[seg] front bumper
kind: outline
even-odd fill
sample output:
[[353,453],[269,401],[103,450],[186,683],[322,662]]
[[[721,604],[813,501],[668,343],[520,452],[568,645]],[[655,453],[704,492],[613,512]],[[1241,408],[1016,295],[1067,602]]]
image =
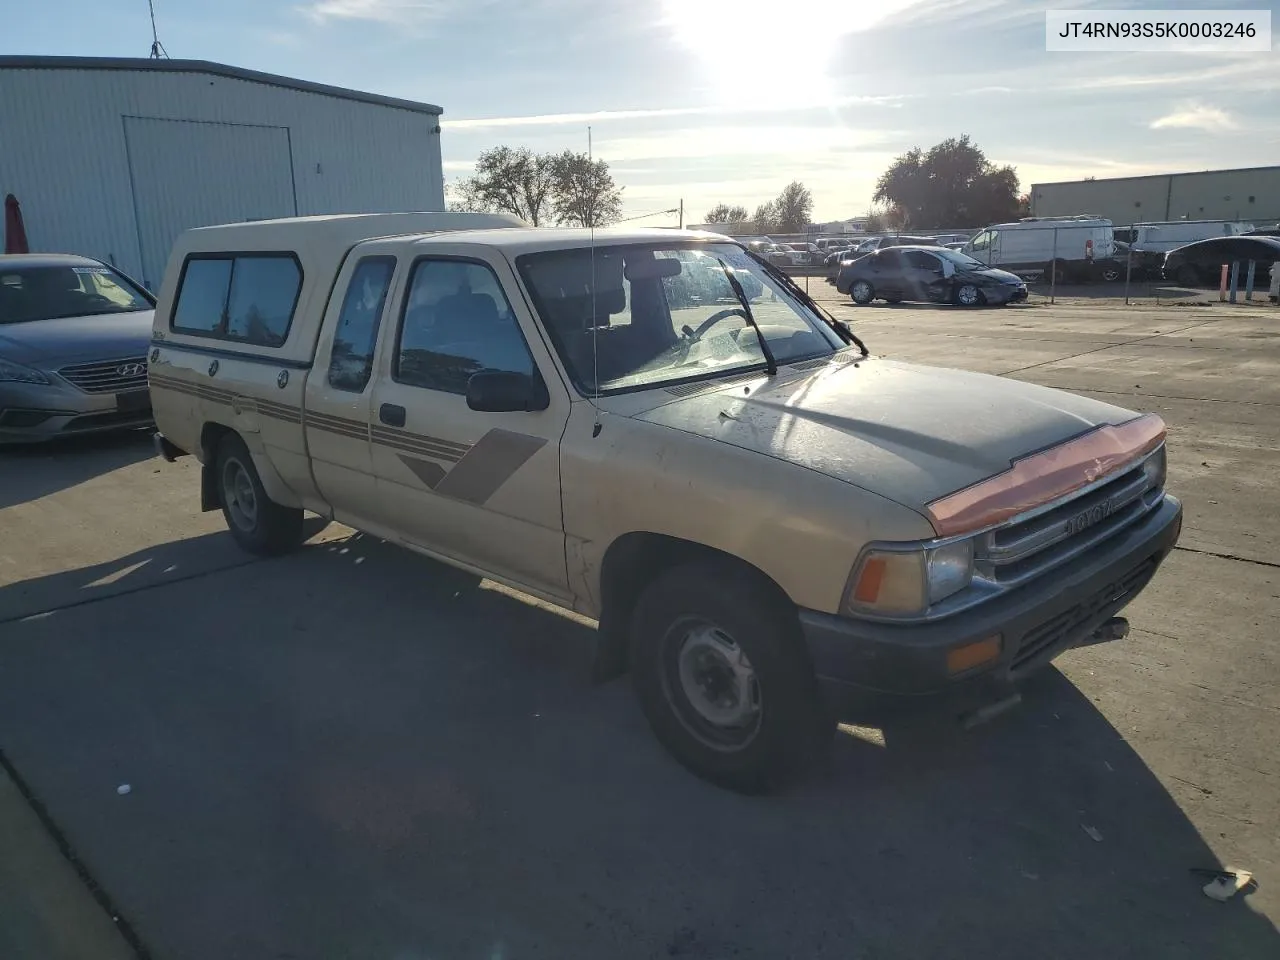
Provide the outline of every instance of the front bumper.
[[88,393],[56,380],[51,384],[0,382],[0,443],[39,442],[63,436],[142,427],[153,422],[149,391],[145,388],[121,393]]
[[[1157,508],[1092,551],[1034,581],[949,618],[927,623],[900,624],[857,620],[804,610],[799,619],[817,676],[831,707],[838,714],[878,696],[926,696],[955,690],[960,687],[1013,683],[1047,664],[1060,653],[1086,641],[1144,588],[1179,538],[1183,509],[1176,499],[1167,495]],[[1002,635],[999,658],[964,674],[952,675],[947,670],[947,655],[952,650],[995,635]]]

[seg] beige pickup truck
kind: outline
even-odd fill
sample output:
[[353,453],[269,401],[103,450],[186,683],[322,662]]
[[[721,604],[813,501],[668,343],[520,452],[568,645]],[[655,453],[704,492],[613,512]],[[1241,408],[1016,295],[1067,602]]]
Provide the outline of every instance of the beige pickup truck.
[[1180,534],[1181,506],[1165,493],[1165,429],[1159,418],[1027,383],[877,358],[785,276],[726,237],[687,231],[528,229],[500,216],[408,214],[307,218],[192,229],[177,241],[158,301],[148,372],[162,456],[195,455],[202,464],[202,507],[223,510],[231,534],[249,551],[274,554],[298,545],[308,510],[599,620],[598,674],[630,673],[651,728],[675,757],[697,774],[740,791],[766,790],[805,770],[829,743],[836,719],[869,696],[930,694],[979,686],[1003,690],[1068,648],[1124,633],[1116,614],[1147,584]]

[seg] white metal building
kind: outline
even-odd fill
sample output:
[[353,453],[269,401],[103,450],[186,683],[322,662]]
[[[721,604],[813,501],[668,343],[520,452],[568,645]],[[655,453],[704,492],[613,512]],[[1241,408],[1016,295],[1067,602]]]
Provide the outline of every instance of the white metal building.
[[444,210],[439,107],[250,71],[205,61],[62,57],[0,56],[0,197],[12,192],[19,200],[32,251],[79,253],[106,260],[157,289],[174,239],[183,229],[217,223],[311,214]]

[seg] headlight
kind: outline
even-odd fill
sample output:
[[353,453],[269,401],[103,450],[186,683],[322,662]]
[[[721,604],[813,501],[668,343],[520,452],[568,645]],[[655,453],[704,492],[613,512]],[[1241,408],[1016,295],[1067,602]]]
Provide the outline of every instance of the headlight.
[[49,379],[43,372],[0,358],[0,381],[12,381],[43,384],[51,383]]
[[1166,448],[1162,445],[1149,456],[1142,466],[1148,489],[1158,489],[1164,487],[1167,471]]
[[972,580],[974,569],[972,540],[961,540],[935,547],[924,546],[905,550],[873,549],[866,552],[850,580],[843,605],[846,613],[874,613],[884,615],[907,615],[923,613],[930,606],[968,587]]

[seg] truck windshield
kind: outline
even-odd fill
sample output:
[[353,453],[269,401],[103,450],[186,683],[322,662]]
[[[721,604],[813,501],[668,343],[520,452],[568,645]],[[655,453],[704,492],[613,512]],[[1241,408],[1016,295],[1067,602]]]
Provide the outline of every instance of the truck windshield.
[[720,262],[732,270],[751,306],[751,311],[778,365],[828,355],[845,346],[836,333],[734,244],[596,246],[593,257],[589,247],[523,255],[516,264],[554,345],[575,385],[586,395],[624,392],[765,367],[766,357]]

